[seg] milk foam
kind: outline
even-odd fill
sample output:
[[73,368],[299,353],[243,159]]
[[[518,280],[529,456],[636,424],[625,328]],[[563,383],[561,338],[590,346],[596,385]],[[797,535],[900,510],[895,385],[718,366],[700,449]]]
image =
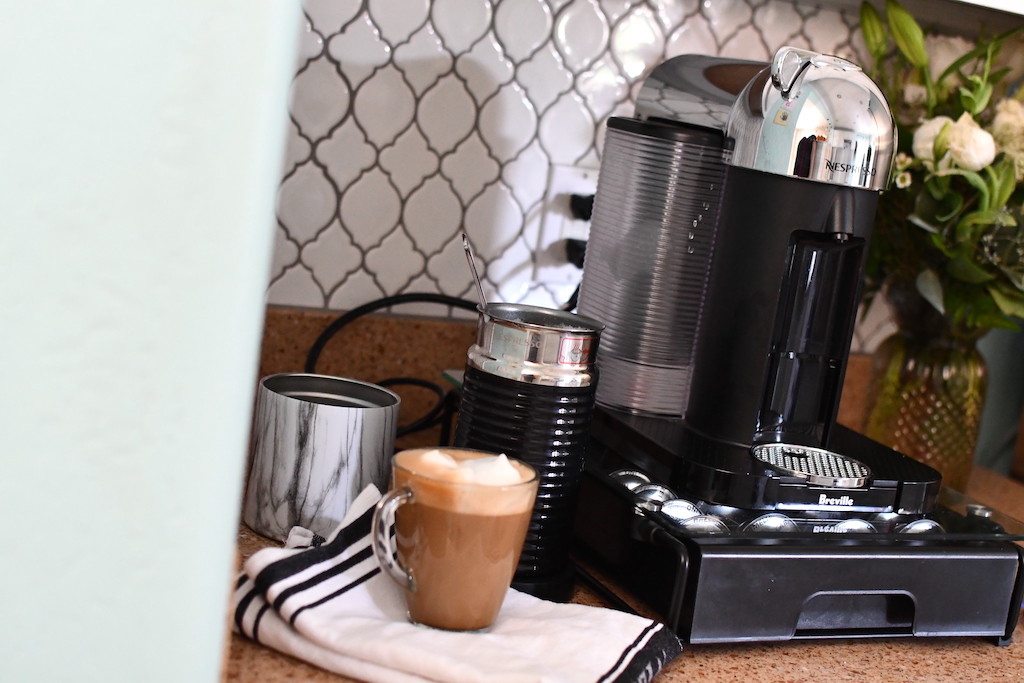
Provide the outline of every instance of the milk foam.
[[[431,484],[425,479],[413,485],[417,500],[429,505],[475,514],[492,515],[513,513],[532,507],[535,487],[516,486],[535,477],[533,471],[521,463],[509,460],[505,455],[484,455],[471,451],[452,449],[447,452],[440,449],[421,449],[401,452],[396,457],[395,463],[405,470],[435,482]],[[456,484],[452,488],[445,484]]]
[[513,485],[526,480],[526,475],[512,465],[504,454],[470,459],[457,460],[449,454],[437,449],[424,452],[419,458],[417,465],[412,467],[419,473],[436,478],[459,483],[472,483],[495,486],[504,486]]

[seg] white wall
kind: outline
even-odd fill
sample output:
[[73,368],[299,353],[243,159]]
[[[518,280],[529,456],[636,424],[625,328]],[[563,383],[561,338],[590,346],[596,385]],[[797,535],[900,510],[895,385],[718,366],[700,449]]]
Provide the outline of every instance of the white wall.
[[70,1],[4,2],[0,8],[0,236],[0,463],[0,559],[0,679],[7,681],[211,681],[219,678],[241,488],[272,239],[274,204],[300,20],[298,3],[283,0],[166,0],[81,3]]

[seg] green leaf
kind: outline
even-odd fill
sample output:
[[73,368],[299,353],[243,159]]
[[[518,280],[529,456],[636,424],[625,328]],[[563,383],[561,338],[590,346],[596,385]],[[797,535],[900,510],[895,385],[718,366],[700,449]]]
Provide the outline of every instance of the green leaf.
[[962,177],[966,180],[978,191],[979,201],[979,210],[988,210],[991,206],[991,199],[989,187],[984,178],[977,172],[959,168],[951,168],[935,171],[935,175],[941,177]]
[[1006,205],[1016,188],[1016,181],[1014,164],[1013,160],[1008,157],[1004,157],[1000,162],[989,168],[992,175],[991,180],[991,184],[994,189],[991,200],[994,207],[1002,207]]
[[976,263],[968,257],[963,255],[958,255],[949,262],[946,267],[947,272],[953,277],[964,282],[974,284],[978,284],[993,280],[996,276],[990,273]]
[[878,11],[869,3],[865,1],[860,6],[860,23],[861,31],[866,47],[875,60],[879,60],[884,56],[888,43],[884,25]]
[[957,229],[957,236],[958,240],[968,239],[973,237],[974,229],[980,226],[985,227],[995,225],[1001,225],[1006,222],[1007,214],[1000,208],[996,208],[983,211],[978,211],[972,212],[966,215],[958,222]]
[[[1005,40],[1022,31],[1024,27],[1016,27],[996,36],[989,41],[978,44],[975,48],[961,56],[947,67],[939,77],[940,81],[958,71],[969,62],[980,59],[984,56],[988,56],[993,48],[998,50]],[[1005,76],[1009,69],[1004,69],[999,72],[990,76],[989,81],[995,83]]]
[[943,296],[943,289],[939,276],[932,269],[925,269],[918,274],[915,283],[918,291],[926,301],[928,301],[935,309],[944,314],[945,310]]
[[975,90],[970,90],[963,87],[959,88],[960,98],[962,107],[973,117],[977,117],[988,106],[993,90],[993,86],[989,83],[980,79],[977,75],[973,75],[969,78],[975,85]]
[[941,234],[935,233],[933,232],[928,235],[932,244],[945,256],[948,258],[953,258],[954,251],[946,244],[944,239]]
[[949,138],[952,128],[952,123],[948,122],[943,125],[933,142],[933,154],[932,158],[937,161],[941,159],[947,152],[949,148]]
[[895,0],[886,0],[886,15],[893,39],[897,47],[910,64],[927,72],[929,58],[925,48],[924,35],[920,26],[912,16]]
[[995,286],[989,286],[988,290],[999,309],[1005,314],[1009,316],[1024,317],[1024,294],[1016,293],[1005,293]]

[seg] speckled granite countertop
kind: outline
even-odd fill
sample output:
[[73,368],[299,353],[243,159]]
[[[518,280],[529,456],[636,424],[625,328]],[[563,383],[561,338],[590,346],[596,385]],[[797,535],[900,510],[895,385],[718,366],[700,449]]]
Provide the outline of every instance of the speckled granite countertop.
[[[690,646],[655,679],[655,683],[680,683],[693,681],[796,682],[820,683],[836,681],[1024,681],[1024,626],[1019,625],[1012,643],[1006,647],[998,647],[988,640],[979,638],[893,638],[860,640],[803,641],[733,645],[708,645]],[[222,680],[243,683],[276,683],[288,681],[308,681],[312,683],[333,683],[352,680],[319,669],[232,634]],[[1024,516],[1024,486],[986,470],[975,469],[967,492],[974,498],[1019,519]],[[242,528],[239,538],[239,554],[243,558],[270,542]],[[585,587],[577,587],[574,602],[604,606],[602,600]],[[638,610],[653,616],[641,603],[633,602]]]
[[[1001,648],[982,638],[897,638],[690,646],[655,679],[655,683],[680,683],[693,681],[796,682],[820,683],[835,681],[1024,681],[1024,625],[1019,625],[1011,645]],[[472,340],[474,324],[454,325],[418,320],[411,328],[407,322],[372,320],[346,331],[326,349],[319,371],[373,381],[400,373],[432,376],[438,368],[459,367]],[[348,680],[233,635],[229,641],[222,680],[246,683],[274,683],[296,681],[332,683]],[[301,370],[305,350],[331,317],[321,311],[269,310],[261,374]],[[1024,520],[1024,485],[980,468],[973,470],[967,495],[1018,519]],[[243,528],[239,536],[239,556],[243,558],[271,543]],[[855,427],[861,387],[852,387],[849,375],[843,399],[850,425]],[[602,599],[585,587],[577,587],[574,602],[604,606]],[[656,616],[640,602],[632,601],[638,612]]]

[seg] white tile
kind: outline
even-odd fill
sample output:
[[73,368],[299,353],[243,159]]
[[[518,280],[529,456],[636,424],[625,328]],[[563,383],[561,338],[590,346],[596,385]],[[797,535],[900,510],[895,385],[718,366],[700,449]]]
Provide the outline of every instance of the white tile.
[[441,37],[446,48],[454,54],[459,54],[468,51],[474,43],[484,36],[489,29],[492,16],[492,3],[481,0],[433,0],[431,12],[431,21],[436,31]]
[[[451,240],[445,242],[441,250],[430,256],[425,269],[427,274],[437,282],[441,292],[450,293],[463,298],[475,301],[477,297],[473,280],[466,262],[466,254],[462,246],[462,241],[453,236]],[[488,300],[495,290],[489,283],[483,282],[483,291]],[[472,230],[468,230],[470,242],[475,249],[480,237]],[[481,262],[479,253],[476,253],[477,265],[481,268],[485,265]]]
[[600,5],[608,20],[612,24],[616,23],[618,20],[638,4],[633,0],[600,0]]
[[306,244],[301,251],[301,261],[310,268],[316,281],[327,291],[333,290],[348,276],[362,266],[362,253],[353,243],[349,235],[342,227],[338,221],[335,220],[312,241]]
[[709,23],[702,15],[697,15],[688,18],[684,24],[670,33],[666,47],[667,56],[675,56],[689,53],[714,55],[719,54],[716,40]]
[[299,257],[299,250],[297,246],[289,237],[288,233],[279,224],[275,228],[275,237],[270,274],[270,279],[273,280],[281,277],[287,268],[296,263]]
[[317,232],[326,226],[335,214],[337,199],[333,186],[328,182],[320,168],[311,162],[307,162],[299,167],[292,175],[285,179],[279,191],[278,205],[278,218],[293,239],[302,244],[313,238]]
[[376,28],[368,16],[362,15],[342,32],[332,35],[328,40],[327,51],[331,58],[341,66],[347,80],[353,88],[357,88],[380,67],[388,63],[392,57],[391,47],[381,38]]
[[323,307],[326,303],[324,293],[313,278],[309,269],[301,264],[295,264],[287,269],[281,276],[271,282],[267,295],[268,301],[277,305],[290,306]]
[[610,33],[610,27],[596,0],[578,0],[569,4],[556,18],[553,33],[556,47],[563,57],[567,68],[574,72],[579,72],[599,57],[605,51]]
[[486,184],[499,177],[501,168],[490,155],[477,132],[473,132],[467,139],[460,143],[453,153],[443,158],[441,167],[443,175],[450,180],[453,188],[464,204],[468,202],[481,191]]
[[428,179],[408,197],[404,207],[403,220],[406,228],[421,253],[430,254],[440,250],[462,230],[463,206],[448,182],[442,176],[435,176]]
[[494,19],[494,29],[505,53],[515,62],[525,60],[541,45],[548,40],[551,33],[552,17],[549,9],[545,3],[534,0],[503,0],[496,7]]
[[780,47],[793,44],[793,37],[798,36],[803,27],[802,17],[797,13],[795,6],[787,2],[773,2],[762,5],[754,11],[754,23],[760,30],[770,50],[775,50]]
[[322,34],[315,30],[311,22],[306,21],[299,38],[298,55],[298,65],[300,66],[305,62],[321,55],[324,49],[324,40]]
[[[576,82],[577,90],[586,103],[595,120],[602,121],[611,115],[618,106],[624,104],[625,99],[629,96],[629,84],[627,80],[619,71],[617,66],[607,53],[599,59],[585,72],[578,77]],[[633,102],[625,103],[626,107],[631,114],[635,106]]]
[[485,102],[503,85],[511,82],[514,75],[514,66],[505,55],[493,34],[489,34],[484,38],[475,44],[470,52],[463,53],[456,59],[456,72],[466,83],[467,88],[478,104]]
[[538,123],[536,110],[525,96],[519,85],[511,84],[501,88],[482,108],[479,119],[479,133],[492,155],[500,162],[507,162],[529,143],[535,133]]
[[552,107],[545,112],[540,122],[539,137],[553,163],[570,165],[575,163],[587,153],[593,143],[595,122],[584,103],[576,93],[568,93],[560,98]]
[[[746,25],[751,21],[752,13],[751,7],[743,0],[705,0],[702,4],[702,13],[707,19],[712,30],[720,42],[724,42],[734,35],[739,28]],[[727,54],[723,49],[723,54]]]
[[[464,222],[465,230],[471,235],[476,254],[487,263],[491,263],[502,254],[515,239],[523,220],[523,212],[514,196],[504,183],[499,182],[488,186],[482,193],[473,200],[467,208]],[[486,276],[493,282],[497,282],[489,268],[485,268]]]
[[562,94],[570,90],[573,84],[573,75],[563,64],[552,43],[547,43],[517,69],[517,79],[523,86],[536,111],[543,112]]
[[309,63],[308,67],[295,77],[292,87],[292,101],[290,110],[302,133],[312,140],[316,140],[326,135],[347,109],[350,99],[350,93],[347,85],[338,73],[335,66],[329,59],[321,58]]
[[375,164],[377,157],[376,150],[365,139],[362,132],[354,120],[349,119],[333,131],[330,137],[317,144],[315,152],[316,159],[326,167],[328,175],[340,189],[346,188],[364,172]]
[[439,166],[438,155],[428,148],[426,142],[416,126],[410,126],[394,143],[383,150],[380,155],[380,166],[386,171],[398,190],[401,197],[406,198],[429,175],[435,173]]
[[533,248],[522,239],[516,239],[506,246],[499,255],[491,259],[488,264],[488,277],[498,284],[498,291],[502,300],[511,301],[519,301],[531,290],[533,267]]
[[538,204],[543,198],[547,188],[548,166],[550,160],[538,141],[535,140],[515,159],[505,165],[501,175],[502,179],[511,190],[520,205],[528,209]]
[[370,142],[379,148],[389,143],[412,122],[416,105],[415,98],[398,69],[390,64],[380,69],[359,88],[354,99],[353,114]]
[[448,153],[471,132],[476,122],[477,112],[476,104],[465,88],[463,81],[454,75],[448,75],[437,82],[420,100],[417,115],[417,121],[432,148],[442,155]]
[[666,31],[680,24],[687,15],[696,13],[699,9],[699,0],[652,0],[650,4],[663,30]]
[[340,212],[342,223],[350,233],[355,243],[362,249],[366,249],[376,244],[398,224],[401,210],[401,200],[383,172],[375,168],[364,175],[347,189],[341,199]]
[[394,292],[385,292],[375,280],[371,274],[364,270],[360,270],[346,278],[330,295],[327,304],[327,308],[337,310],[348,310],[360,305],[373,301],[387,295],[394,294]]
[[440,39],[428,26],[424,26],[421,30],[415,33],[410,40],[394,49],[394,62],[409,82],[415,94],[419,96],[437,83],[438,79],[451,70],[453,62],[453,56],[444,49]]
[[376,280],[386,292],[398,292],[404,290],[413,275],[421,271],[425,263],[425,258],[416,250],[414,245],[402,229],[395,229],[386,236],[379,246],[368,250],[365,261],[366,265]]
[[769,48],[763,41],[760,35],[753,26],[747,26],[733,33],[731,37],[723,44],[722,53],[736,58],[767,61],[777,48]]
[[843,21],[839,13],[822,11],[808,18],[804,28],[804,35],[813,36],[815,40],[814,49],[831,54],[846,54],[852,58],[853,52],[849,46],[852,32]]
[[[471,277],[461,241],[452,240],[446,243],[441,251],[431,255],[426,264],[426,273],[437,282],[442,292],[453,293],[464,298],[476,299]],[[484,283],[485,294],[490,301],[495,290],[490,283]],[[476,246],[480,240],[478,235],[473,231],[469,231],[472,244]],[[479,253],[477,253],[478,266],[482,268],[483,264]]]
[[621,66],[625,76],[630,80],[638,78],[648,70],[650,65],[656,64],[661,55],[664,42],[664,34],[654,14],[647,7],[640,7],[617,24],[613,30],[611,38],[611,48]]
[[345,24],[358,14],[362,3],[358,0],[303,0],[302,4],[305,12],[312,22],[314,27],[322,34],[326,35],[338,32]]
[[286,175],[292,171],[297,165],[309,159],[312,150],[308,140],[302,137],[294,123],[290,122],[288,126],[288,131],[286,139],[286,145],[282,175]]
[[393,47],[407,40],[428,18],[430,10],[430,0],[367,0],[369,14],[380,31],[383,38]]

